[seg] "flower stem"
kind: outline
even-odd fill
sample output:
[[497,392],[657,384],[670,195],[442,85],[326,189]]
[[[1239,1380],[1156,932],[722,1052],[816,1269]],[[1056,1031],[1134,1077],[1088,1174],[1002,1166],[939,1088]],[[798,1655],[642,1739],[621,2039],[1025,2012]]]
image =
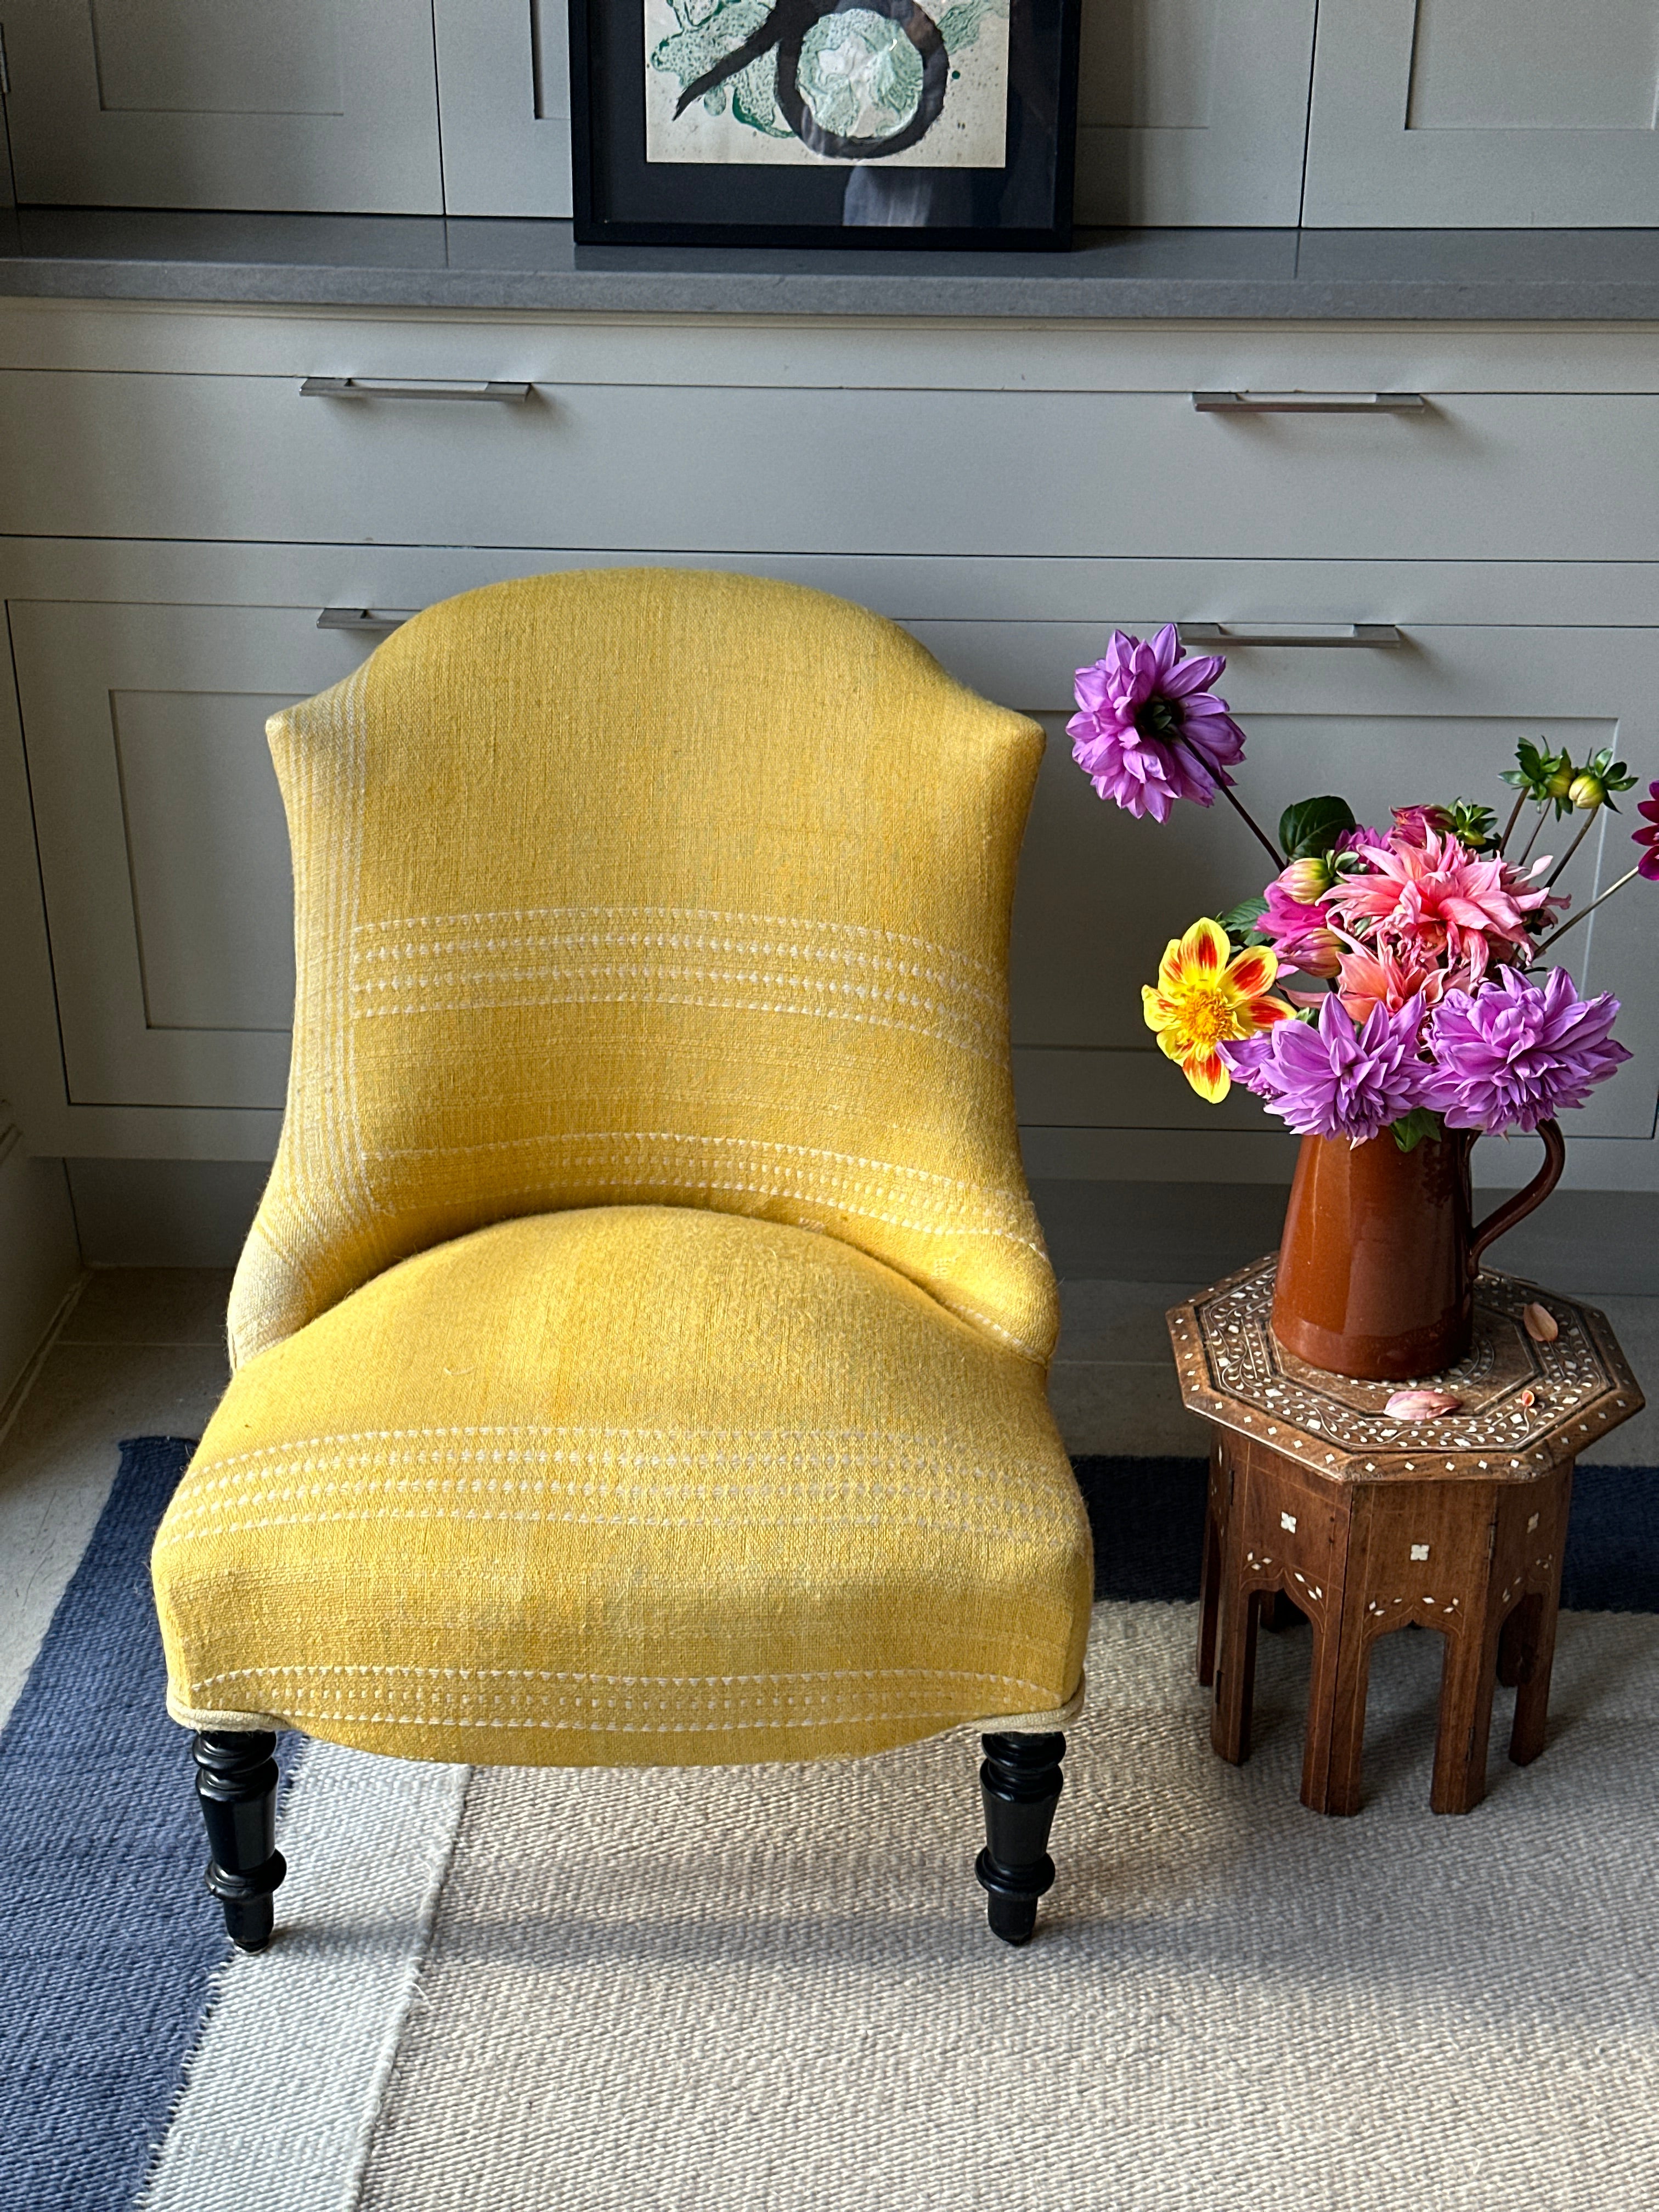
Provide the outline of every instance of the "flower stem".
[[1540,953],[1559,940],[1561,936],[1587,917],[1639,873],[1639,866],[1632,868],[1595,900],[1565,921],[1535,948],[1535,953]]
[[1276,845],[1260,827],[1230,787],[1224,784],[1218,787],[1272,859],[1276,871],[1281,871],[1287,863]]
[[1249,813],[1230,785],[1222,780],[1213,769],[1182,738],[1177,738],[1176,741],[1222,793],[1273,860],[1276,872],[1282,870],[1286,864],[1284,857]]
[[1518,794],[1508,822],[1498,842],[1500,851],[1507,852],[1509,842],[1528,794],[1527,788],[1523,786]]
[[1600,811],[1599,806],[1590,810],[1583,824],[1566,852],[1546,880],[1546,888],[1552,886],[1567,866],[1577,849],[1595,823]]
[[1547,799],[1540,804],[1539,814],[1525,849],[1517,866],[1524,866],[1536,842],[1547,814],[1550,802]]

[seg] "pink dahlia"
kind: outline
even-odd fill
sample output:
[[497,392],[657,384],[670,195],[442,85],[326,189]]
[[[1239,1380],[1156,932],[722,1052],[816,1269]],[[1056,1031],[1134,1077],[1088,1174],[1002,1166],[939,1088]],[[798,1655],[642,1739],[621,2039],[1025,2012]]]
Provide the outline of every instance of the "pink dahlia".
[[1103,659],[1076,673],[1075,695],[1079,712],[1066,724],[1077,762],[1089,775],[1098,794],[1134,814],[1164,822],[1174,800],[1185,798],[1208,806],[1218,787],[1231,784],[1226,769],[1243,757],[1244,734],[1227,712],[1226,702],[1206,689],[1224,668],[1224,659],[1212,656],[1183,656],[1176,627],[1165,624],[1149,642],[1115,630]]
[[[1391,1013],[1397,1012],[1408,1000],[1420,994],[1426,1005],[1434,1005],[1443,994],[1448,980],[1443,971],[1429,961],[1408,951],[1356,946],[1343,950],[1340,957],[1338,996],[1356,1023],[1363,1022],[1378,1005]],[[1468,976],[1460,974],[1455,980],[1467,983]]]
[[1267,904],[1255,927],[1272,941],[1281,965],[1313,976],[1333,977],[1337,972],[1341,944],[1330,924],[1328,908],[1322,899],[1309,903],[1297,899],[1285,880],[1300,863],[1296,863],[1267,885],[1265,895]]
[[1551,864],[1544,859],[1526,877],[1496,855],[1482,858],[1470,854],[1455,836],[1427,830],[1421,844],[1395,834],[1358,852],[1373,872],[1346,875],[1329,899],[1334,919],[1351,934],[1448,965],[1464,963],[1472,980],[1479,982],[1492,961],[1510,958],[1529,946],[1525,921],[1534,914],[1547,922],[1559,897],[1530,879]]
[[1637,811],[1650,825],[1633,832],[1634,842],[1646,848],[1637,862],[1637,872],[1646,879],[1659,881],[1659,779],[1650,783],[1649,797],[1638,804]]
[[1393,835],[1401,842],[1423,846],[1431,836],[1449,831],[1451,826],[1451,818],[1446,809],[1437,805],[1414,805],[1393,810]]
[[1424,1009],[1421,999],[1413,999],[1395,1013],[1378,1006],[1358,1026],[1334,994],[1323,1001],[1316,1027],[1297,1021],[1282,1022],[1245,1040],[1218,1045],[1218,1054],[1233,1076],[1266,1102],[1268,1109],[1299,1134],[1346,1138],[1356,1144],[1368,1140],[1422,1103],[1423,1079],[1431,1072],[1418,1055]]
[[1541,982],[1510,967],[1474,992],[1450,992],[1431,1017],[1426,1038],[1434,1066],[1426,1071],[1421,1103],[1441,1114],[1449,1127],[1500,1133],[1535,1131],[1540,1122],[1583,1103],[1590,1091],[1632,1055],[1608,1035],[1620,1003],[1608,994],[1582,1000],[1565,969],[1550,969]]

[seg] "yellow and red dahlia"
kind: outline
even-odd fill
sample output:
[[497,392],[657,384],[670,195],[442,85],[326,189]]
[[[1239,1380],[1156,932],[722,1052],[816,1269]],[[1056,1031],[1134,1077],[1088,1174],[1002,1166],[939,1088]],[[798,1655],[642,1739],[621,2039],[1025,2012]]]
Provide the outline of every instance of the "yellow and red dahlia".
[[1210,1103],[1220,1103],[1231,1089],[1231,1078],[1217,1053],[1218,1045],[1250,1036],[1267,1026],[1292,1018],[1292,1007],[1268,994],[1278,972],[1277,957],[1267,948],[1249,948],[1233,956],[1227,933],[1213,920],[1200,919],[1177,940],[1170,940],[1160,962],[1158,986],[1143,988],[1144,1015],[1164,1054],[1179,1065],[1192,1087]]

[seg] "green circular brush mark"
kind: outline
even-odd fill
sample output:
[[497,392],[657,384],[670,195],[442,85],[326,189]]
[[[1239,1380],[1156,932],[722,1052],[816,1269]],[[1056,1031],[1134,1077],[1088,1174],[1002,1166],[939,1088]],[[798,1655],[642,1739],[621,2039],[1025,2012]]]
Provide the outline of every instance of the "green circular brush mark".
[[901,130],[916,112],[922,94],[922,60],[902,25],[870,9],[854,8],[820,18],[802,40],[798,78],[800,94],[814,121],[826,132],[840,137],[859,136],[859,122],[873,110],[891,119],[890,131]]

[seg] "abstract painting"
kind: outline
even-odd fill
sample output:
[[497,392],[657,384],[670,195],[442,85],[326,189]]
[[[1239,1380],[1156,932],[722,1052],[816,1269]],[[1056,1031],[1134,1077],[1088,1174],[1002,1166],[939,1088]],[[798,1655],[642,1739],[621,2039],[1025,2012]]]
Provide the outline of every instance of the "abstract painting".
[[645,0],[646,155],[649,162],[788,165],[887,163],[921,167],[1001,169],[1007,155],[1010,0],[953,0],[932,15],[912,0]]

